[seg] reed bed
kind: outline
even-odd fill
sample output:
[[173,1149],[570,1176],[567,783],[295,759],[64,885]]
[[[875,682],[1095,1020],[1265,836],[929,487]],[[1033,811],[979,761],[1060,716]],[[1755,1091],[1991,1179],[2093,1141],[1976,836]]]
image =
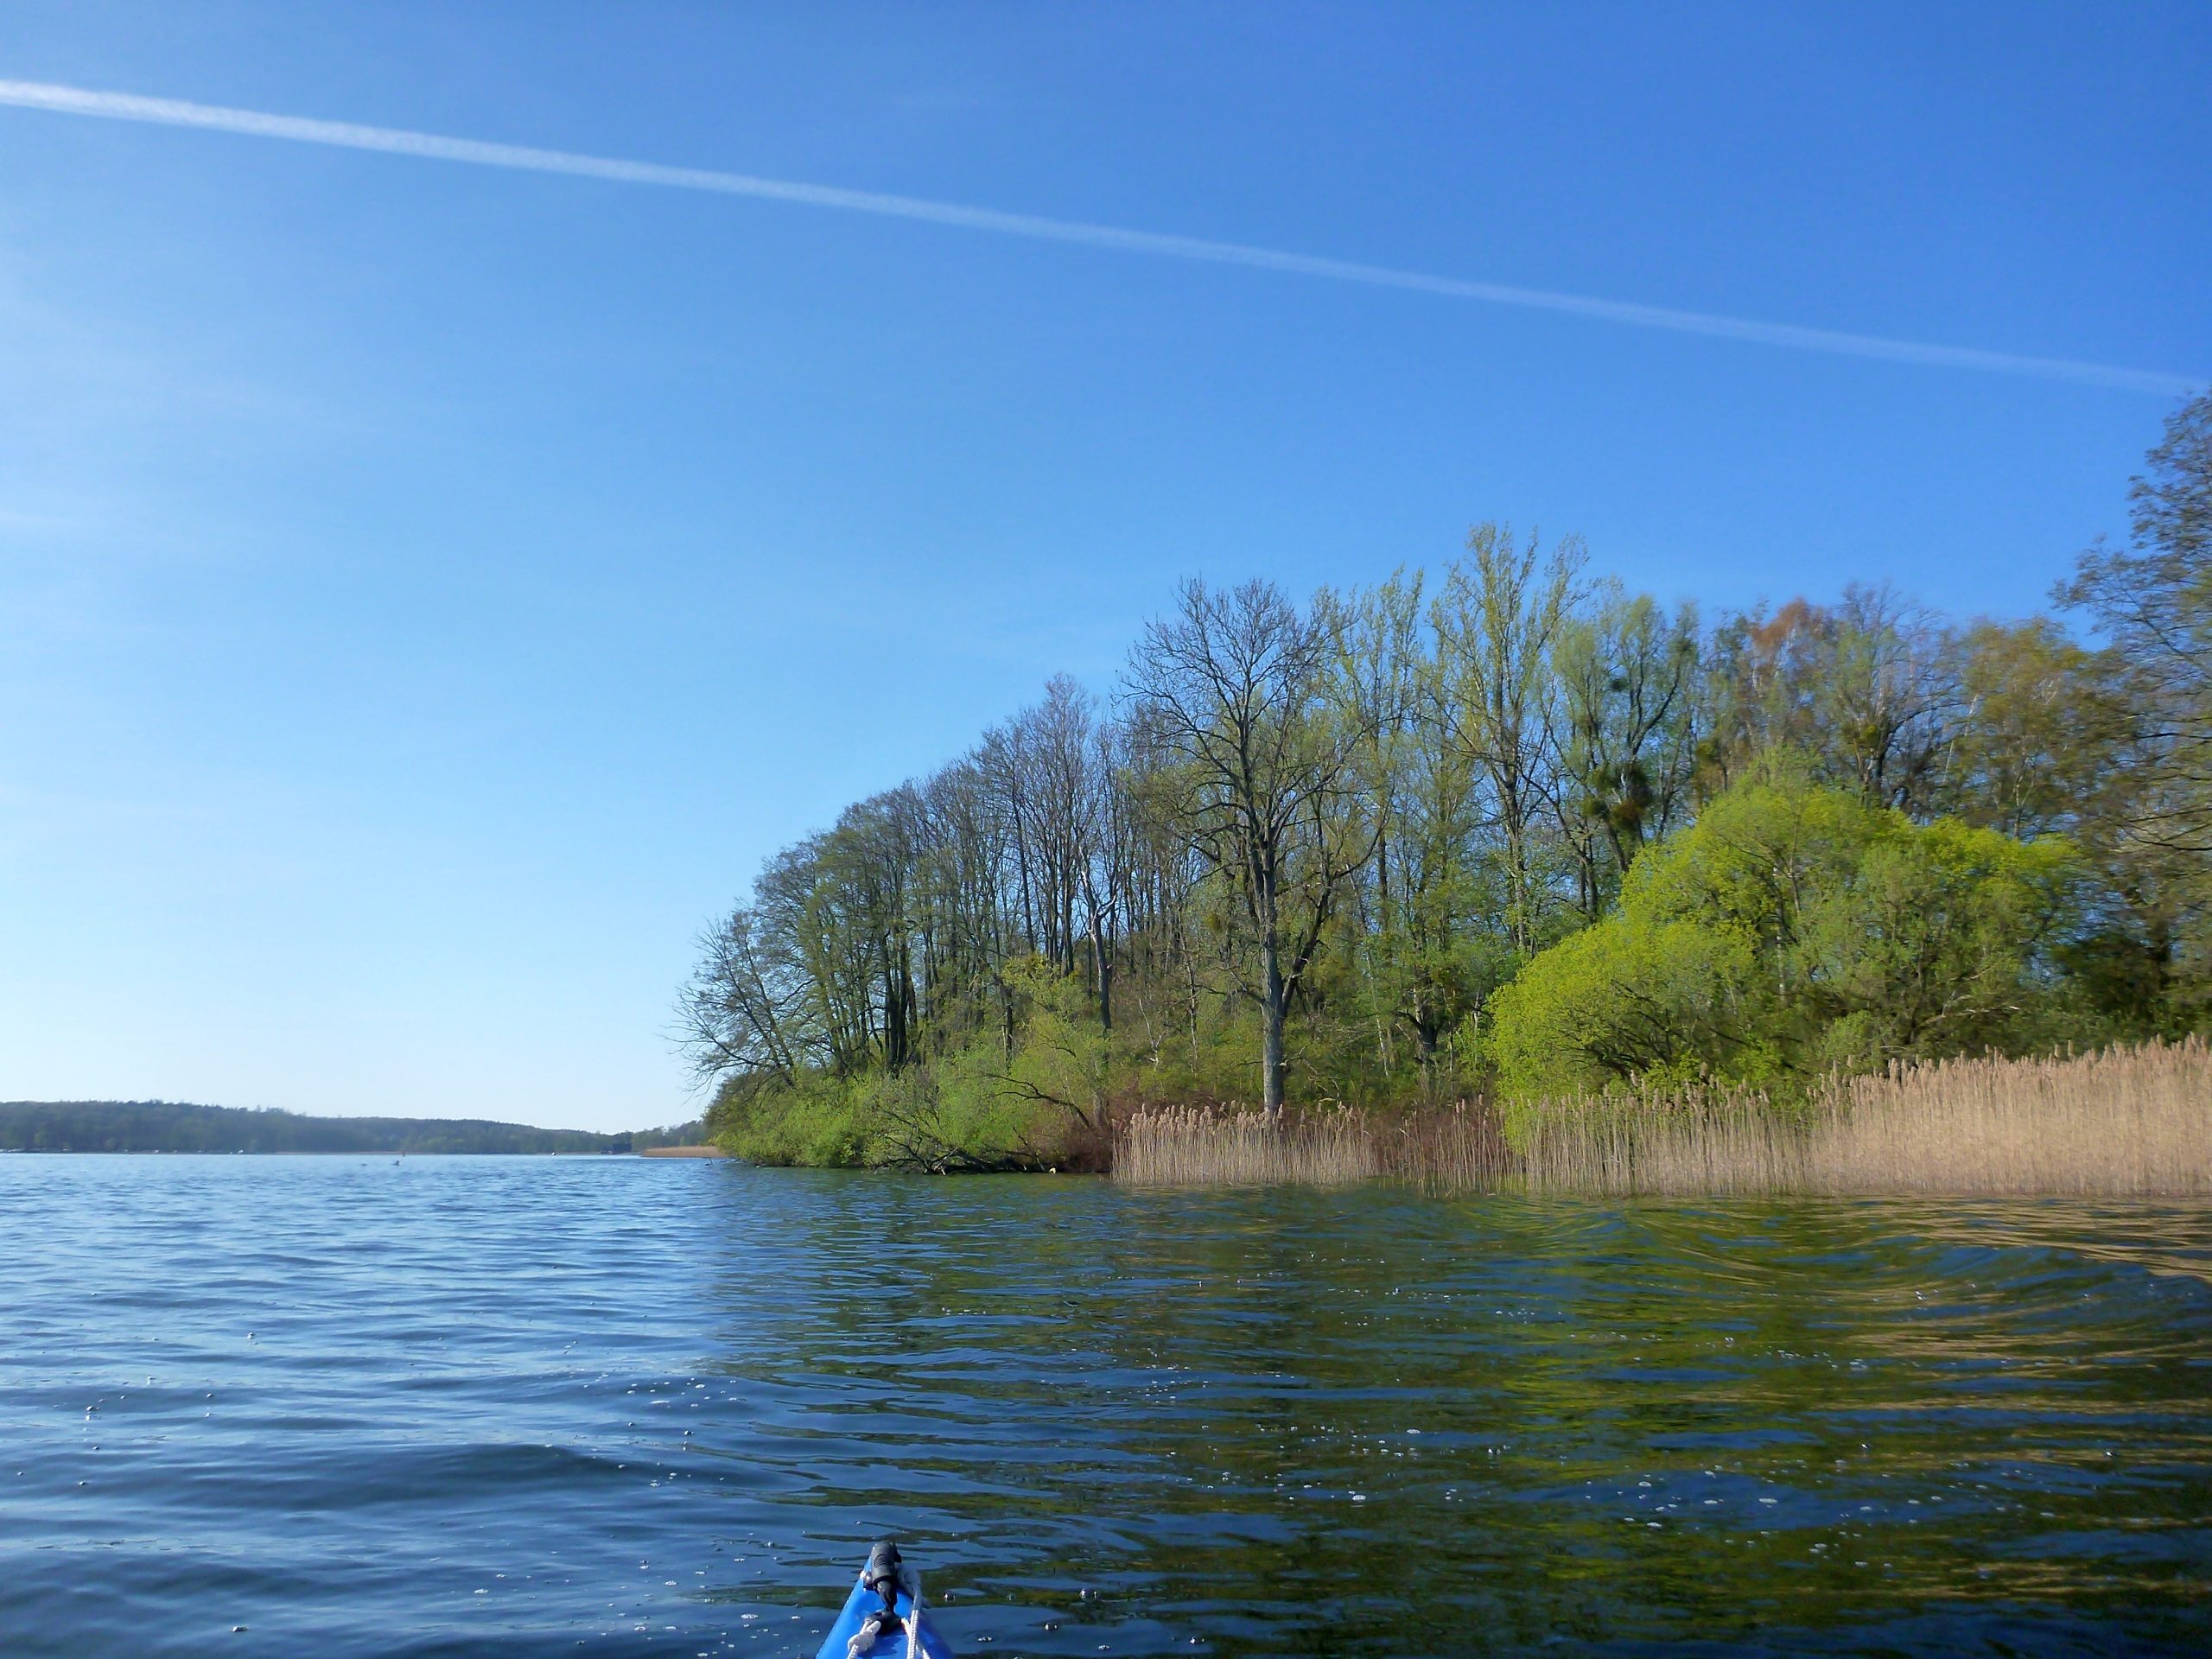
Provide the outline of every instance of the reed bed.
[[1596,1096],[1548,1101],[1529,1112],[1510,1179],[1530,1192],[1609,1195],[1658,1194],[1752,1195],[1803,1191],[1808,1116],[1777,1109],[1765,1095],[1755,1092],[1688,1090],[1630,1096]]
[[1116,1179],[1143,1185],[1344,1185],[1386,1178],[1444,1191],[1475,1190],[1496,1185],[1513,1166],[1499,1120],[1489,1108],[1462,1103],[1448,1109],[1405,1114],[1375,1114],[1344,1107],[1288,1111],[1274,1122],[1260,1109],[1232,1106],[1147,1109],[1122,1119],[1115,1135],[1111,1166]]
[[1364,1115],[1350,1111],[1306,1112],[1272,1120],[1261,1110],[1231,1108],[1195,1107],[1141,1109],[1124,1122],[1116,1140],[1112,1167],[1116,1178],[1139,1185],[1343,1185],[1373,1179],[1382,1173],[1375,1135]]
[[1812,1190],[1840,1192],[1878,1191],[1964,1194],[2027,1192],[2093,1196],[2188,1197],[2212,1194],[2212,1048],[2201,1035],[2176,1044],[2148,1044],[2037,1060],[1963,1059],[1845,1080],[1831,1089],[1834,1103],[1808,1147],[1807,1178]]
[[1754,1091],[1697,1090],[1552,1100],[1527,1111],[1518,1147],[1509,1149],[1497,1112],[1481,1104],[1392,1116],[1341,1109],[1268,1117],[1255,1110],[1205,1108],[1142,1110],[1124,1121],[1115,1141],[1114,1174],[1135,1185],[1337,1185],[1384,1178],[1440,1191],[1516,1190],[1587,1195],[2054,1195],[2149,1198],[2212,1196],[2212,1050],[2201,1037],[2037,1059],[1963,1058],[1827,1081],[1808,1103],[1784,1107]]

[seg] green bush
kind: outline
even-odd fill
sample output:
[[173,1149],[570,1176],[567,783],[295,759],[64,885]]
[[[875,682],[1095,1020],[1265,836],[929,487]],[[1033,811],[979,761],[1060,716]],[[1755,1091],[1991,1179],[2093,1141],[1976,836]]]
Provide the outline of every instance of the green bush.
[[1923,825],[1845,793],[1786,776],[1741,784],[1713,800],[1696,823],[1643,855],[1630,871],[1613,914],[1535,957],[1494,1000],[1482,1046],[1509,1097],[1707,1081],[1766,1087],[1785,1095],[1824,1071],[1993,1049],[2011,1052],[2050,1038],[2051,957],[2075,914],[2076,864],[2072,846],[2059,837],[2028,842],[1948,819]]

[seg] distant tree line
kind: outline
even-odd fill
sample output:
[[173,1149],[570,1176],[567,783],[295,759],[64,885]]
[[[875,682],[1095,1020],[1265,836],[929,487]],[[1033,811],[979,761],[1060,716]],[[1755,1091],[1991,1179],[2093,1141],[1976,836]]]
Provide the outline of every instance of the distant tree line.
[[698,1140],[704,1128],[696,1123],[628,1135],[550,1129],[486,1121],[386,1117],[335,1118],[305,1116],[279,1109],[226,1108],[161,1101],[107,1102],[0,1102],[0,1150],[23,1152],[505,1154],[620,1153]]
[[607,1137],[613,1144],[607,1150],[637,1152],[668,1147],[695,1147],[703,1144],[708,1137],[703,1119],[695,1119],[685,1122],[648,1129],[614,1134]]
[[2065,621],[1944,618],[1885,587],[1708,617],[1591,577],[1583,543],[1478,525],[1453,563],[1299,605],[1270,582],[1188,583],[1137,642],[1109,702],[1066,678],[946,767],[863,801],[768,861],[747,900],[709,930],[679,1009],[686,1052],[715,1090],[708,1123],[733,1148],[761,1160],[1018,1167],[1085,1157],[1116,1107],[1150,1100],[1402,1102],[1715,1078],[1789,1090],[1831,1068],[2204,1028],[2212,1007],[2212,396],[2181,408],[2133,488],[2129,543],[2091,550],[2054,596]]

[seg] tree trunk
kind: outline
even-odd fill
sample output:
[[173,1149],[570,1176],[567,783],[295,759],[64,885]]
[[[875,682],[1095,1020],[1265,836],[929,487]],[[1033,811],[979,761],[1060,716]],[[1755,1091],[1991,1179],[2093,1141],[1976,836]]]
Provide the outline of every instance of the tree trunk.
[[1284,1104],[1286,1072],[1284,1043],[1287,993],[1281,969],[1280,944],[1270,929],[1263,939],[1263,1107],[1269,1118],[1279,1118]]
[[1099,912],[1095,907],[1092,912],[1090,930],[1099,1015],[1103,1032],[1110,1034],[1112,1028],[1111,988],[1113,967],[1110,951],[1108,948]]

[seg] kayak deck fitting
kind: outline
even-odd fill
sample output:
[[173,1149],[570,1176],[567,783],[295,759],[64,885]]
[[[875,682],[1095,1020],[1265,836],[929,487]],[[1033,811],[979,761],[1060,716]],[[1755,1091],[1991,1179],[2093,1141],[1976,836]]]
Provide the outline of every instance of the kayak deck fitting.
[[855,1585],[818,1651],[819,1659],[952,1659],[951,1649],[934,1630],[923,1607],[919,1574],[904,1562],[894,1543],[887,1541],[874,1545]]

